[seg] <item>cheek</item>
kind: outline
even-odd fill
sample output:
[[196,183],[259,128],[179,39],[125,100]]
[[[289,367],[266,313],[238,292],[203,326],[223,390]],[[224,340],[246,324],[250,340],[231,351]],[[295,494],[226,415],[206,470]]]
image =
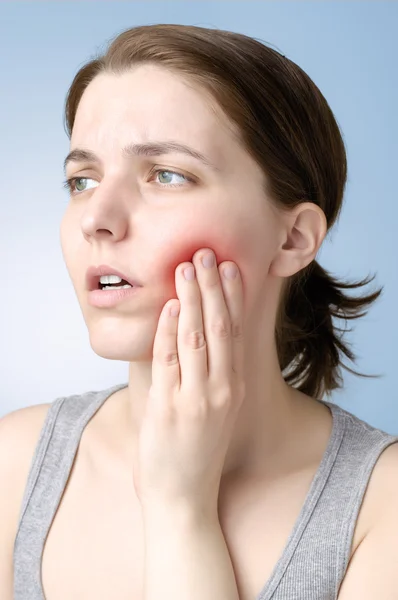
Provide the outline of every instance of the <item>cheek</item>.
[[188,233],[178,237],[162,260],[162,277],[165,283],[175,289],[175,272],[178,265],[184,262],[192,262],[193,256],[197,251],[203,248],[208,248],[213,250],[216,256],[216,264],[218,266],[225,261],[232,261],[236,263],[240,270],[242,279],[247,256],[247,245],[242,238],[230,238],[221,228],[216,232],[209,232],[196,235]]
[[68,234],[68,226],[66,218],[64,216],[61,222],[60,229],[60,236],[59,236],[62,254],[67,268],[69,264],[72,251],[70,237]]
[[67,210],[60,224],[59,235],[61,249],[65,265],[67,269],[69,276],[75,285],[79,279],[84,277],[86,268],[93,262],[90,258],[90,250],[89,246],[82,236],[81,229],[75,224]]

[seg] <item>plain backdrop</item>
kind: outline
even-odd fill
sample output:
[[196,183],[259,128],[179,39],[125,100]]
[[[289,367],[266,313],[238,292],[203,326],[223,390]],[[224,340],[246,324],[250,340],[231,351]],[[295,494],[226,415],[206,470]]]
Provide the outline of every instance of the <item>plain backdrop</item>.
[[314,2],[186,1],[104,2],[96,1],[0,2],[0,195],[1,217],[0,255],[1,259],[0,416],[24,406],[52,401],[57,397],[101,389],[127,381],[128,364],[99,358],[91,349],[85,324],[63,261],[59,238],[59,225],[69,197],[63,187],[62,162],[70,147],[63,125],[63,109],[66,93],[78,69],[124,29],[143,24],[176,23],[226,29],[253,36],[275,47],[298,64],[310,75],[327,99],[343,131],[349,162],[349,176],[341,218],[325,240],[317,260],[338,277],[358,280],[376,272],[377,278],[361,292],[385,285],[383,295],[365,317],[346,325],[353,328],[345,337],[358,357],[357,364],[345,362],[359,372],[384,375],[379,379],[361,379],[343,370],[344,386],[329,399],[388,433],[398,433],[398,396],[395,382],[398,355],[396,314],[398,289],[396,235],[398,224],[397,174],[398,40],[398,4],[394,2]]

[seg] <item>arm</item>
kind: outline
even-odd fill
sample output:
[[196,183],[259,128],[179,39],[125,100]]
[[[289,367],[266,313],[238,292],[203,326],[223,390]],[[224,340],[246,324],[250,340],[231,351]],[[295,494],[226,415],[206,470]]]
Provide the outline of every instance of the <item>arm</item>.
[[217,517],[206,517],[193,510],[161,509],[144,516],[145,547],[144,600],[206,600],[239,600],[235,577],[228,549]]
[[[381,489],[383,498],[383,502],[379,504],[376,513],[376,522],[357,549],[351,560],[339,591],[338,600],[398,600],[398,444],[388,448],[388,459],[385,463],[384,485]],[[387,450],[384,457],[387,459]]]
[[398,520],[396,514],[390,523],[385,522],[377,527],[367,535],[360,545],[352,558],[338,595],[338,600],[375,600],[398,600]]

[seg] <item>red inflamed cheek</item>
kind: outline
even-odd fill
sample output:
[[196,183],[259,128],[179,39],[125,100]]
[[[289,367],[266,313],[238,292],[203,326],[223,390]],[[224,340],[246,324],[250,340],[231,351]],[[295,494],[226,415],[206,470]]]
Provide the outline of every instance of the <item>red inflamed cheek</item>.
[[193,256],[199,250],[207,248],[212,249],[216,256],[216,264],[218,266],[225,261],[234,261],[242,271],[242,258],[244,262],[244,243],[239,243],[235,240],[226,239],[220,227],[221,231],[215,235],[198,237],[194,239],[181,240],[177,243],[170,250],[165,249],[164,262],[164,272],[165,282],[169,285],[175,288],[175,272],[178,265],[185,262],[193,262]]

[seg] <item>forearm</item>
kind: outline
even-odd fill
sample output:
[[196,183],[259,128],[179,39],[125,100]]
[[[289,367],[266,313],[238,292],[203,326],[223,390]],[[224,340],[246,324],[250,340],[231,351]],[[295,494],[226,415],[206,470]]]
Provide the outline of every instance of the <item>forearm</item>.
[[192,511],[167,511],[163,510],[144,515],[145,549],[144,600],[235,600],[239,600],[235,577],[228,549],[217,516],[211,518],[200,516]]

